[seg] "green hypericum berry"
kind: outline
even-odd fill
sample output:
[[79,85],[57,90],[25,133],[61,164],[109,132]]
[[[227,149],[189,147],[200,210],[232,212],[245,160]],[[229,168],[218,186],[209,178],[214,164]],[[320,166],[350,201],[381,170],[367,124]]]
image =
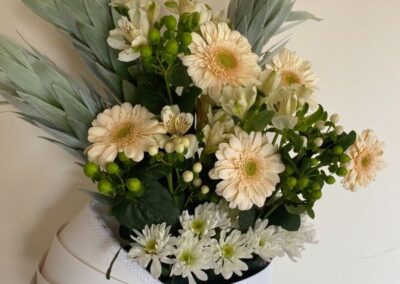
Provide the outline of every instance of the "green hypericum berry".
[[96,176],[99,173],[100,169],[98,165],[92,162],[88,162],[85,166],[84,168],[84,172],[87,177],[92,178]]
[[113,163],[108,163],[106,166],[106,171],[110,174],[115,175],[119,173],[120,171],[120,166],[119,168],[118,164],[111,162]]
[[175,55],[177,54],[179,49],[179,45],[177,41],[175,40],[171,40],[169,41],[168,41],[165,47],[166,52],[171,55]]
[[173,30],[166,30],[163,35],[165,39],[169,40],[174,39],[175,39],[176,35],[176,32]]
[[161,37],[160,32],[159,30],[153,27],[149,31],[148,38],[149,36],[149,41],[152,43],[157,43],[159,42]]
[[184,46],[189,46],[192,42],[192,37],[191,33],[186,32],[181,35],[181,41]]
[[344,154],[340,155],[339,159],[341,163],[345,164],[350,162],[351,160],[351,159],[348,155]]
[[337,145],[333,148],[333,152],[335,155],[339,155],[343,154],[344,151],[342,146],[338,145]]
[[150,58],[152,56],[153,52],[152,48],[149,46],[143,46],[141,49],[141,56],[144,58]]
[[200,13],[196,12],[192,14],[192,28],[194,28],[198,26],[200,22],[201,17]]
[[289,177],[287,180],[287,184],[290,188],[294,188],[297,184],[297,179],[294,177]]
[[172,30],[174,30],[177,26],[177,21],[174,16],[169,15],[171,16],[166,16],[163,20],[163,22],[167,29]]
[[286,167],[286,172],[289,176],[293,174],[294,172],[294,170],[292,166],[288,165]]
[[348,171],[345,167],[340,167],[337,171],[336,173],[337,175],[342,177],[347,175]]
[[321,199],[322,195],[322,191],[314,191],[311,196],[313,200],[317,200]]
[[336,181],[336,179],[332,176],[327,176],[325,180],[327,184],[331,185],[335,183]]
[[139,193],[142,189],[142,185],[140,180],[136,178],[131,178],[126,181],[126,185],[129,190],[130,191],[134,193]]
[[306,188],[308,185],[310,180],[308,179],[310,178],[305,177],[301,177],[298,181],[298,185],[300,189]]
[[121,162],[125,163],[130,161],[130,159],[125,155],[126,154],[122,152],[118,154],[118,158]]
[[110,181],[106,180],[101,180],[98,184],[98,189],[101,193],[109,195],[113,193],[114,189],[114,187],[112,183]]
[[311,188],[312,188],[313,193],[315,191],[320,191],[321,189],[321,185],[318,183],[313,183]]
[[310,160],[311,165],[314,166],[318,165],[319,161],[317,159],[313,158]]

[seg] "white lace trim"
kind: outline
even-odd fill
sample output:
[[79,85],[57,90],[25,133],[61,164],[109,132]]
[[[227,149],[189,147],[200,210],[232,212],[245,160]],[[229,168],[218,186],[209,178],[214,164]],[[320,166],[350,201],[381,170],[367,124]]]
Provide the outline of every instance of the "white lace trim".
[[[109,250],[114,256],[120,248],[119,242],[116,238],[106,221],[107,218],[109,223],[117,223],[111,217],[107,217],[106,212],[107,208],[96,201],[92,201],[86,208],[89,223],[97,236],[102,240],[110,242]],[[125,268],[132,273],[132,277],[136,277],[141,280],[145,284],[161,284],[161,282],[153,278],[150,273],[148,273],[146,269],[143,268],[128,258],[128,253],[122,249],[116,261]]]

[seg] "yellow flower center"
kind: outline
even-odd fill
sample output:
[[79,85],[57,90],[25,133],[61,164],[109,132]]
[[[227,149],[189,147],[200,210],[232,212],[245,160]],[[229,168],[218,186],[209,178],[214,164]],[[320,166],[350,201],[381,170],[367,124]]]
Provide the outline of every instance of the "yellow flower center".
[[189,251],[186,251],[182,252],[179,259],[187,265],[190,265],[194,263],[195,262],[195,258],[193,254]]
[[244,166],[244,170],[247,176],[254,176],[257,172],[257,165],[254,161],[250,160],[251,161],[247,161]]
[[112,135],[111,133],[112,141],[113,143],[117,144],[118,147],[121,148],[125,147],[128,144],[132,143],[135,138],[136,138],[137,134],[136,128],[134,124],[131,122],[125,122],[120,125],[116,128],[112,130]]
[[230,258],[234,256],[235,249],[234,248],[234,247],[228,244],[227,244],[222,247],[222,254],[224,258]]
[[191,225],[192,228],[197,234],[202,235],[204,234],[206,226],[206,223],[202,220],[196,219],[198,220],[194,220]]
[[294,72],[292,71],[286,70],[281,72],[282,84],[284,86],[289,86],[295,84],[301,84],[302,82],[301,78]]
[[154,240],[150,240],[146,245],[144,249],[148,254],[152,254],[156,253],[157,249],[157,242]]
[[361,160],[361,166],[365,168],[369,167],[369,166],[371,163],[371,157],[368,155],[366,155],[362,157]]
[[232,51],[229,50],[224,48],[220,48],[215,55],[215,58],[218,65],[223,69],[227,70],[231,70],[235,69],[238,65],[238,63],[237,59],[235,55]]
[[266,243],[265,240],[261,239],[260,238],[259,245],[260,247],[264,247]]

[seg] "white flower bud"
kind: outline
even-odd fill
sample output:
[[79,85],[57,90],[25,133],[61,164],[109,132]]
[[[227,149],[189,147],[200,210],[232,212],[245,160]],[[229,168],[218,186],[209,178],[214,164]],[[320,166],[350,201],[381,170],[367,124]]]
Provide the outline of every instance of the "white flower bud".
[[303,142],[303,147],[307,147],[308,144],[308,140],[306,136],[302,136]]
[[316,138],[314,141],[315,146],[320,147],[322,146],[324,141],[323,140],[322,138]]
[[332,123],[336,123],[335,124],[339,122],[340,118],[338,114],[334,114],[332,115],[331,115],[330,119]]
[[186,137],[182,139],[182,143],[186,149],[187,148],[190,146],[190,139],[189,139]]
[[202,164],[200,163],[195,163],[193,167],[193,171],[196,173],[200,173],[202,170]]
[[319,129],[319,130],[323,130],[325,127],[325,121],[318,121],[315,125],[315,127]]
[[337,126],[335,129],[335,133],[338,135],[339,135],[343,134],[344,130],[345,129],[341,126]]
[[196,187],[200,187],[202,184],[202,180],[199,178],[198,178],[193,181],[193,185]]
[[208,186],[204,185],[201,187],[201,193],[204,195],[208,194],[210,192],[210,188]]
[[165,144],[165,149],[166,153],[168,153],[169,154],[174,152],[175,151],[175,147],[173,143],[169,142]]
[[175,151],[178,153],[182,154],[185,150],[185,148],[183,144],[182,143],[175,146]]
[[189,183],[193,181],[194,176],[193,172],[189,171],[185,171],[183,174],[183,180],[187,183]]
[[156,156],[158,153],[159,149],[156,147],[150,147],[148,151],[149,155],[152,156]]

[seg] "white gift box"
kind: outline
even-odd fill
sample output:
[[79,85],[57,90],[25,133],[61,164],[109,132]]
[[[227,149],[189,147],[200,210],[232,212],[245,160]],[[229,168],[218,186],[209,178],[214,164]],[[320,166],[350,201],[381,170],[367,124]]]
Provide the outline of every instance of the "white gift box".
[[[126,252],[122,250],[115,262],[112,271],[110,280],[106,279],[105,275],[112,259],[120,248],[120,245],[113,232],[118,229],[118,225],[114,219],[107,216],[105,208],[97,203],[93,202],[88,205],[71,220],[66,226],[62,227],[54,239],[50,249],[40,262],[37,272],[37,284],[89,284],[93,283],[100,284],[161,284],[161,282],[155,279],[144,269],[132,261],[128,259]],[[235,284],[271,284],[271,268],[269,267],[254,276]]]

